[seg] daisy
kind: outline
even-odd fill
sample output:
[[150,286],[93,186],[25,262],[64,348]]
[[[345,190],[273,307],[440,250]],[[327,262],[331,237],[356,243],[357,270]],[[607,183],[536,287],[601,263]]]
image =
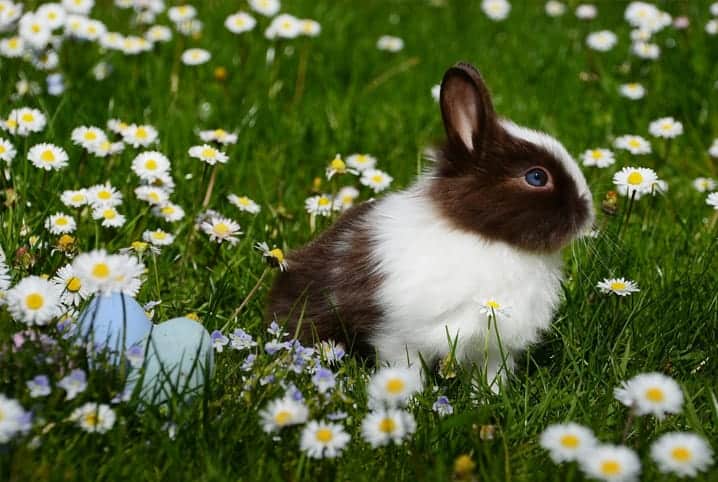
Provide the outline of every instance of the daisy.
[[590,20],[594,19],[597,15],[597,9],[594,5],[590,4],[581,4],[576,7],[575,14],[578,19],[585,20]]
[[340,154],[337,154],[326,169],[326,173],[327,179],[331,179],[335,175],[339,174],[339,175],[348,173],[357,174],[357,171],[352,169],[348,169],[346,163],[342,159]]
[[80,278],[76,275],[72,265],[68,264],[59,269],[51,280],[56,286],[61,293],[61,302],[67,306],[79,306],[82,300],[87,299],[91,293],[85,286]]
[[52,144],[42,143],[33,146],[28,152],[28,158],[35,167],[46,170],[58,170],[68,165],[68,156],[64,149],[61,148]]
[[276,248],[270,249],[268,244],[265,242],[260,242],[255,245],[256,250],[257,249],[261,251],[262,255],[269,264],[273,266],[279,267],[281,271],[285,271],[287,268],[287,262],[285,256],[283,252],[280,248]]
[[90,252],[80,254],[73,260],[72,269],[81,282],[81,286],[84,286],[90,293],[101,292],[109,292],[116,291],[116,278],[122,274],[121,265],[122,258],[117,256],[109,255],[103,250],[95,250]]
[[672,19],[670,15],[660,10],[652,4],[640,1],[634,1],[629,4],[625,12],[625,19],[634,27],[653,33],[657,32],[672,24]]
[[714,209],[718,210],[718,192],[713,192],[708,195],[706,199],[706,204],[711,205]]
[[138,199],[147,202],[151,205],[158,206],[164,205],[169,199],[167,192],[162,189],[151,186],[144,185],[136,188],[134,192]]
[[5,125],[12,134],[16,133],[21,136],[26,136],[32,133],[42,132],[46,125],[46,118],[43,113],[36,109],[24,107],[22,108],[12,110],[7,121],[6,120]]
[[223,164],[227,162],[228,156],[222,152],[207,144],[201,145],[191,147],[188,152],[189,156],[200,160],[210,165],[214,165],[219,162]]
[[718,158],[718,138],[714,139],[708,151],[708,152],[711,157]]
[[295,38],[301,34],[301,23],[296,17],[286,14],[281,14],[274,18],[265,32],[265,37],[269,39],[280,38],[286,38],[290,39]]
[[368,154],[360,154],[356,153],[351,155],[347,157],[346,164],[350,167],[359,171],[364,171],[368,169],[372,169],[375,167],[377,160],[376,158]]
[[145,241],[157,246],[166,246],[171,244],[174,240],[174,236],[160,229],[154,230],[148,230],[144,231],[142,237]]
[[17,36],[6,38],[0,39],[0,55],[9,58],[17,58],[22,57],[26,50],[25,41],[21,37]]
[[332,199],[328,195],[322,194],[320,195],[313,196],[305,200],[305,208],[310,215],[330,216],[332,209]]
[[392,406],[402,406],[406,404],[413,395],[421,389],[421,381],[417,371],[409,368],[399,367],[388,367],[382,368],[373,375],[369,383],[368,390],[370,400],[379,405],[383,403]]
[[169,42],[172,38],[172,33],[171,29],[163,25],[154,25],[145,32],[144,36],[148,41],[153,42]]
[[73,411],[68,419],[75,422],[85,431],[91,433],[105,433],[110,430],[114,426],[116,419],[115,412],[107,405],[88,402]]
[[265,16],[271,17],[275,15],[279,12],[281,6],[279,0],[249,0],[249,4],[252,9],[258,13]]
[[178,23],[190,20],[196,17],[197,12],[195,7],[191,5],[185,4],[185,5],[170,7],[167,11],[168,18],[174,23]]
[[122,202],[122,194],[108,182],[107,183],[95,185],[87,188],[86,193],[89,203],[94,207],[111,207],[120,205]]
[[614,397],[624,405],[632,408],[637,415],[652,414],[661,421],[667,414],[679,413],[682,409],[683,394],[679,385],[672,378],[656,372],[640,374],[627,381],[622,382],[621,386],[614,390]]
[[158,134],[157,130],[153,127],[149,125],[142,125],[130,124],[122,133],[124,142],[136,148],[149,146],[157,140]]
[[545,11],[548,16],[553,17],[558,17],[564,15],[566,10],[566,6],[562,2],[555,0],[548,0],[545,5]]
[[201,131],[200,130],[199,135],[200,139],[204,142],[210,142],[214,141],[224,145],[231,144],[236,144],[238,136],[234,133],[229,133],[223,129],[219,128],[218,129]]
[[591,450],[596,446],[597,441],[593,433],[590,429],[578,424],[571,422],[567,423],[550,425],[542,433],[540,437],[539,443],[544,449],[548,451],[551,459],[557,464],[579,460],[582,451]]
[[391,52],[398,52],[402,50],[404,46],[404,43],[402,39],[394,36],[384,35],[379,38],[376,45],[378,49]]
[[214,216],[209,221],[205,221],[199,226],[205,233],[209,235],[211,241],[215,241],[219,243],[226,241],[233,245],[238,242],[237,236],[242,234],[239,224],[232,220],[224,217]]
[[362,437],[374,448],[387,445],[392,442],[397,445],[401,444],[405,438],[413,433],[416,428],[416,423],[412,414],[398,409],[390,409],[371,412],[365,417],[362,423]]
[[622,84],[619,89],[619,93],[624,97],[634,100],[642,99],[645,95],[645,88],[639,83],[628,83],[626,84]]
[[632,48],[632,52],[637,56],[644,59],[649,59],[653,60],[658,58],[660,55],[660,49],[658,45],[652,43],[639,41],[640,42],[634,42]]
[[608,294],[613,294],[624,297],[640,291],[640,290],[635,282],[624,278],[608,278],[601,281],[597,284],[597,288],[603,293]]
[[52,35],[52,31],[45,19],[37,15],[31,13],[27,13],[21,17],[18,28],[18,32],[21,38],[36,50],[42,50],[47,46],[51,39]]
[[321,31],[321,25],[317,21],[310,19],[303,19],[299,21],[300,25],[300,30],[302,34],[311,37],[315,37],[319,35]]
[[118,212],[116,208],[112,206],[98,206],[93,210],[92,217],[96,220],[101,220],[101,224],[103,227],[114,228],[118,228],[124,225],[126,217]]
[[588,35],[586,42],[589,48],[603,52],[611,50],[617,44],[617,37],[615,33],[607,30],[601,30],[603,31],[594,32]]
[[181,58],[182,62],[186,65],[193,66],[203,64],[210,60],[211,56],[210,52],[206,50],[198,48],[191,48],[183,52]]
[[393,178],[383,171],[376,169],[367,169],[362,172],[362,176],[360,179],[360,183],[371,188],[376,193],[383,191],[390,185],[393,180]]
[[713,36],[717,34],[718,34],[718,20],[714,19],[710,19],[706,24],[704,28],[705,32],[710,35]]
[[124,150],[125,146],[123,142],[111,142],[107,140],[102,141],[91,144],[87,147],[88,152],[98,157],[104,158],[110,155],[118,154]]
[[112,132],[119,135],[123,135],[126,130],[128,129],[129,125],[125,122],[121,120],[112,118],[107,121],[107,128]]
[[717,185],[715,180],[711,178],[699,177],[693,180],[692,185],[698,192],[707,192],[714,191]]
[[617,187],[618,192],[622,195],[632,197],[638,199],[644,194],[655,193],[655,186],[658,180],[657,174],[652,169],[644,168],[625,167],[620,171],[614,174],[613,178],[613,182]]
[[302,431],[300,442],[300,449],[305,452],[311,458],[321,459],[322,458],[334,458],[340,455],[342,451],[349,442],[351,438],[340,424],[330,423],[324,422],[310,421]]
[[59,212],[46,218],[45,223],[45,228],[55,235],[70,233],[74,232],[76,228],[76,223],[73,217]]
[[307,407],[301,402],[288,397],[284,397],[269,402],[266,407],[259,412],[263,429],[267,433],[277,432],[285,427],[293,425],[302,424],[306,422],[309,414]]
[[32,417],[30,413],[25,411],[17,400],[7,398],[4,394],[0,393],[0,428],[0,444],[4,444],[8,442],[17,435],[26,432],[30,429],[31,421]]
[[89,203],[88,195],[85,189],[81,189],[79,190],[68,190],[64,191],[61,195],[61,202],[69,207],[77,208],[85,205]]
[[670,432],[661,436],[652,444],[650,452],[652,458],[658,466],[660,471],[664,473],[672,473],[680,477],[696,477],[699,473],[707,470],[713,463],[713,451],[707,441],[696,434],[683,432]]
[[615,139],[614,143],[615,147],[627,150],[633,154],[647,154],[651,152],[651,147],[649,142],[640,136],[630,135],[624,135]]
[[183,219],[185,215],[184,209],[180,206],[170,202],[168,202],[162,206],[158,206],[154,207],[152,211],[155,216],[159,217],[168,222],[175,222],[179,221]]
[[60,314],[60,294],[55,285],[49,281],[38,276],[29,276],[24,278],[6,293],[5,302],[12,317],[17,321],[31,325],[45,325],[52,319]]
[[37,375],[32,379],[27,381],[26,385],[29,390],[29,396],[32,398],[36,398],[48,396],[52,390],[49,379],[46,375]]
[[475,299],[479,304],[479,308],[480,312],[488,317],[494,317],[498,315],[505,316],[509,315],[508,307],[494,299],[490,297],[490,299],[481,300]]
[[511,6],[507,0],[483,0],[481,6],[482,10],[491,20],[498,21],[505,20],[503,19],[507,18],[511,8]]
[[649,131],[654,137],[673,138],[683,134],[683,125],[672,117],[666,117],[655,120],[649,124]]
[[227,197],[228,201],[235,206],[241,211],[246,212],[253,214],[257,214],[261,211],[261,207],[257,203],[246,196],[238,196],[234,194],[229,194]]
[[581,468],[585,474],[592,478],[604,481],[617,482],[626,482],[636,480],[641,470],[640,460],[634,451],[624,446],[604,445],[598,445],[591,450],[582,453],[579,461]]
[[345,186],[339,190],[333,201],[333,209],[336,211],[343,211],[353,206],[354,202],[359,196],[359,190],[351,186]]
[[16,150],[13,144],[6,139],[0,138],[0,160],[5,161],[8,165],[12,163],[16,155]]
[[250,15],[241,11],[229,16],[225,21],[224,25],[229,31],[233,33],[238,34],[252,30],[256,24],[256,20]]
[[62,6],[67,12],[75,14],[85,15],[89,14],[94,5],[94,0],[62,0]]
[[586,166],[595,166],[601,168],[607,167],[615,163],[615,160],[613,152],[607,149],[599,148],[591,149],[584,152],[581,156],[582,163]]
[[74,129],[71,134],[71,138],[74,144],[87,148],[91,145],[95,143],[107,140],[106,134],[99,128],[92,126],[87,127],[85,126],[81,126]]

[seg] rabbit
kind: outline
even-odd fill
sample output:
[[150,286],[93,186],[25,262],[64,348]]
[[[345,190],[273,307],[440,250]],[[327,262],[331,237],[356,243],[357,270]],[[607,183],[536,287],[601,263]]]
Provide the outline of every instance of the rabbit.
[[[590,229],[594,218],[592,197],[582,172],[563,146],[550,135],[520,126],[495,114],[489,91],[478,71],[468,63],[458,63],[444,73],[439,102],[446,135],[445,145],[435,150],[433,167],[406,189],[350,208],[327,230],[307,246],[287,254],[287,270],[279,274],[269,293],[268,315],[284,323],[304,342],[324,340],[339,342],[361,357],[377,357],[378,363],[414,367],[430,366],[451,353],[461,363],[482,367],[490,387],[495,388],[503,371],[513,369],[514,359],[548,328],[560,301],[562,274],[561,248]],[[507,307],[492,312],[481,305],[489,299]]]

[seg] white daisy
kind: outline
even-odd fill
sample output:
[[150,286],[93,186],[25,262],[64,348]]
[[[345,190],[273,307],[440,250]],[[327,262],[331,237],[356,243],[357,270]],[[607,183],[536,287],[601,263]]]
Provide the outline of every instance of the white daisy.
[[183,219],[185,215],[184,209],[180,206],[171,202],[167,202],[164,206],[158,206],[154,207],[152,211],[155,216],[159,217],[168,222],[175,222],[179,221]]
[[88,145],[87,150],[92,154],[98,157],[104,158],[110,155],[118,154],[124,150],[125,146],[123,142],[111,142],[108,140],[103,140],[105,141],[98,142]]
[[718,192],[713,192],[708,195],[706,199],[706,204],[711,205],[714,209],[718,210]]
[[61,302],[67,306],[79,306],[82,300],[87,299],[91,293],[85,286],[80,278],[74,272],[72,265],[68,264],[59,269],[51,280],[61,292]]
[[634,451],[624,446],[604,445],[599,445],[588,451],[582,453],[579,461],[581,468],[585,474],[592,478],[604,481],[617,482],[629,482],[637,479],[641,470],[640,460]]
[[227,155],[215,148],[207,144],[202,145],[192,146],[188,152],[189,156],[200,160],[210,165],[214,165],[217,163],[226,163],[228,159]]
[[715,190],[717,185],[715,180],[711,178],[699,177],[693,180],[692,185],[698,192],[710,192]]
[[652,43],[639,41],[640,42],[634,42],[632,46],[632,52],[637,56],[644,59],[649,59],[653,60],[658,58],[660,55],[660,49],[658,45]]
[[99,128],[92,126],[81,126],[74,129],[71,134],[71,138],[74,144],[87,148],[91,145],[95,143],[107,140],[106,134]]
[[539,442],[541,446],[548,451],[553,462],[557,464],[565,462],[577,461],[583,451],[593,449],[597,443],[597,440],[590,429],[581,425],[571,422],[567,423],[550,425],[542,432]]
[[333,209],[336,211],[343,211],[353,206],[354,202],[359,196],[359,190],[352,186],[345,186],[339,190],[333,201]]
[[163,25],[153,25],[145,32],[144,37],[150,42],[169,42],[172,38],[172,33],[171,29]]
[[62,203],[69,207],[77,208],[85,205],[89,203],[89,198],[86,189],[80,189],[78,190],[67,190],[62,192],[61,199]]
[[46,117],[42,112],[36,109],[24,107],[12,110],[7,120],[1,125],[9,132],[22,136],[26,136],[32,133],[40,132],[46,127]]
[[52,30],[45,19],[32,13],[26,13],[20,20],[18,30],[20,37],[32,47],[37,50],[41,50],[45,48],[51,40],[52,34]]
[[672,117],[666,117],[655,120],[649,124],[649,131],[654,137],[669,138],[673,138],[683,134],[683,127],[682,123],[677,121]]
[[664,418],[666,414],[673,414],[681,412],[683,401],[683,394],[679,385],[672,378],[656,372],[639,374],[627,381],[622,382],[621,386],[614,390],[614,397],[623,404],[632,408],[637,415],[652,414],[660,420]]
[[619,89],[619,93],[624,97],[634,100],[642,99],[645,95],[645,88],[639,83],[628,83],[626,84],[622,84]]
[[92,215],[93,219],[97,220],[101,220],[101,224],[103,227],[114,228],[118,228],[124,225],[126,218],[124,215],[120,214],[114,206],[105,205],[107,206],[99,206],[94,209]]
[[401,444],[407,436],[411,435],[416,430],[416,423],[412,414],[403,410],[395,409],[372,411],[365,417],[362,423],[362,437],[374,448],[387,445],[392,442],[397,445]]
[[93,7],[95,2],[94,0],[62,0],[62,6],[66,11],[70,13],[84,15],[88,15]]
[[561,2],[557,0],[548,0],[545,5],[545,11],[548,16],[553,17],[558,17],[564,15],[566,11],[566,5]]
[[25,42],[19,35],[11,37],[0,39],[0,53],[3,57],[12,58],[18,58],[23,56],[26,51],[26,47]]
[[165,191],[163,189],[147,185],[143,185],[136,188],[134,192],[137,198],[154,206],[163,206],[169,201],[169,194]]
[[586,150],[581,156],[584,166],[595,166],[601,168],[607,167],[615,163],[614,153],[608,149],[598,148]]
[[503,20],[508,17],[509,11],[510,13],[511,6],[507,0],[483,0],[481,6],[482,10],[491,20],[498,21]]
[[121,120],[113,118],[107,121],[107,128],[112,132],[119,135],[123,135],[129,126],[130,125]]
[[594,4],[581,4],[576,7],[575,14],[578,19],[583,20],[591,20],[595,18],[598,14],[597,9]]
[[362,176],[360,179],[360,183],[371,188],[376,193],[382,192],[390,185],[393,180],[393,178],[383,171],[376,169],[367,169],[362,172]]
[[705,32],[711,36],[715,36],[718,32],[718,20],[714,19],[710,19],[706,24],[704,28]]
[[60,294],[55,285],[47,280],[38,276],[29,276],[24,278],[6,293],[5,301],[10,313],[15,320],[30,325],[44,325],[60,314]]
[[657,174],[651,168],[644,168],[626,167],[613,175],[613,182],[617,187],[619,194],[630,197],[634,197],[638,199],[645,194],[655,194],[656,190],[656,184],[658,180]]
[[334,175],[341,174],[351,173],[352,174],[356,174],[359,172],[346,166],[347,165],[342,159],[340,154],[336,154],[332,161],[330,163],[325,172],[327,177],[327,179],[331,179]]
[[713,463],[713,450],[705,439],[693,433],[679,432],[670,432],[659,437],[651,446],[650,455],[658,466],[660,471],[664,473],[672,473],[680,477],[696,477],[698,473],[706,471]]
[[122,133],[124,142],[136,148],[141,147],[147,147],[156,141],[158,137],[158,133],[156,129],[149,125],[142,125],[130,124]]
[[92,186],[86,189],[87,198],[90,204],[94,207],[108,207],[117,206],[122,203],[122,194],[108,182],[106,183]]
[[309,412],[306,406],[300,401],[295,400],[289,397],[274,399],[268,403],[266,407],[259,412],[263,429],[267,433],[277,432],[285,427],[305,423],[308,418]]
[[633,135],[624,135],[615,139],[614,143],[615,147],[622,149],[627,150],[633,154],[647,154],[651,152],[651,145],[647,140],[639,136]]
[[64,149],[55,145],[46,143],[43,143],[32,146],[28,152],[28,158],[35,167],[46,170],[58,170],[66,166],[67,166],[69,157]]
[[373,375],[369,383],[368,390],[368,394],[373,406],[379,407],[385,404],[392,407],[405,405],[421,388],[421,381],[417,371],[409,368],[401,367],[387,367],[382,368]]
[[177,23],[184,22],[195,18],[197,14],[196,8],[194,6],[187,4],[183,5],[171,7],[167,10],[168,17],[172,22]]
[[256,24],[256,20],[249,14],[240,11],[227,17],[224,24],[229,31],[233,33],[238,34],[252,30]]
[[121,292],[134,296],[141,283],[140,278],[144,271],[144,267],[135,257],[127,255],[109,255],[103,250],[95,250],[87,253],[81,253],[73,260],[72,267],[76,274],[88,291],[93,293],[98,292],[102,293]]
[[305,208],[308,213],[312,215],[327,216],[331,215],[332,207],[332,199],[330,196],[323,194],[319,195],[316,195],[306,199],[305,202]]
[[588,35],[586,42],[589,48],[603,52],[611,50],[616,44],[618,40],[616,34],[607,30],[601,30],[603,31],[594,32]]
[[210,142],[214,141],[224,145],[231,144],[236,144],[238,137],[236,133],[231,133],[224,130],[225,129],[217,128],[219,129],[200,131],[199,134],[200,139],[204,142]]
[[368,154],[360,154],[356,153],[351,155],[347,157],[346,164],[350,167],[358,171],[362,172],[369,169],[373,169],[375,167],[377,160],[376,158]]
[[154,230],[148,230],[144,231],[142,236],[143,240],[157,246],[164,246],[172,244],[174,240],[174,236],[160,229]]
[[608,278],[601,281],[597,284],[597,288],[602,292],[606,294],[612,293],[622,297],[627,296],[640,291],[640,290],[635,282],[624,278]]
[[301,34],[311,37],[315,37],[319,35],[321,31],[321,25],[317,21],[310,19],[303,19],[299,21]]
[[6,139],[0,138],[0,160],[4,161],[8,164],[11,164],[14,159],[16,155],[16,150],[13,144]]
[[480,299],[476,298],[475,300],[479,305],[479,311],[487,317],[492,316],[498,316],[509,317],[509,311],[508,307],[504,304],[492,298],[486,299]]
[[404,43],[402,39],[394,36],[384,35],[379,38],[377,42],[377,49],[392,52],[398,52],[402,50],[404,46]]
[[242,234],[239,224],[230,219],[216,216],[218,217],[212,217],[209,221],[205,221],[199,226],[205,233],[209,235],[211,241],[215,241],[219,243],[226,241],[233,245],[239,242],[237,236]]
[[290,39],[295,38],[301,34],[301,22],[295,17],[288,14],[281,14],[274,18],[265,32],[265,37],[269,39],[280,38],[285,38]]
[[310,421],[302,431],[300,442],[300,449],[305,452],[311,458],[321,459],[322,458],[334,458],[340,455],[343,450],[349,442],[351,437],[347,434],[342,425],[324,422]]
[[45,228],[49,230],[52,234],[57,235],[71,233],[76,230],[76,223],[73,217],[65,214],[58,212],[45,219]]
[[186,65],[193,66],[203,64],[210,60],[211,56],[210,52],[206,50],[199,48],[191,48],[182,52],[181,58],[182,62]]
[[271,17],[275,15],[279,12],[281,6],[279,0],[249,0],[249,4],[252,9],[258,13],[265,16]]
[[265,242],[259,242],[255,244],[255,248],[259,250],[262,254],[266,261],[272,266],[279,267],[281,271],[285,271],[287,268],[287,262],[284,253],[281,249],[277,247],[270,249],[268,244]]
[[85,431],[91,433],[105,433],[110,430],[114,426],[116,419],[115,413],[108,405],[88,402],[73,411],[68,419],[72,420]]
[[150,182],[154,181],[161,175],[168,172],[170,167],[170,160],[163,154],[156,151],[146,151],[139,154],[133,159],[131,167],[135,174],[143,180]]
[[257,214],[261,211],[261,207],[254,201],[246,196],[239,196],[230,193],[227,197],[228,201],[235,206],[241,211],[246,212],[253,214]]

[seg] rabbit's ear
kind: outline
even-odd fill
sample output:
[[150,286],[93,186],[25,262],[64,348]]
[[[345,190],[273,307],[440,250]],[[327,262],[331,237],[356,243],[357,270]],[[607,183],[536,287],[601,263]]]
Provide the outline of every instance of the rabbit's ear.
[[458,63],[446,72],[441,85],[440,102],[443,121],[449,142],[455,148],[462,148],[471,153],[481,148],[481,144],[496,124],[496,117],[488,90],[479,72],[472,65],[465,63]]

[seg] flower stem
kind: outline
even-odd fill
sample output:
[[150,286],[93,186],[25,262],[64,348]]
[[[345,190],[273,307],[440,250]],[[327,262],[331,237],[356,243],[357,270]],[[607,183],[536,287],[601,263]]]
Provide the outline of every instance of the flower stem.
[[209,204],[212,194],[216,180],[217,173],[219,165],[217,162],[214,166],[208,183],[207,188],[202,204],[202,209],[206,209]]
[[635,199],[636,194],[636,190],[633,190],[631,194],[631,198],[630,198],[627,212],[624,220],[619,230],[617,238],[620,241],[621,236],[623,232],[629,221]]

